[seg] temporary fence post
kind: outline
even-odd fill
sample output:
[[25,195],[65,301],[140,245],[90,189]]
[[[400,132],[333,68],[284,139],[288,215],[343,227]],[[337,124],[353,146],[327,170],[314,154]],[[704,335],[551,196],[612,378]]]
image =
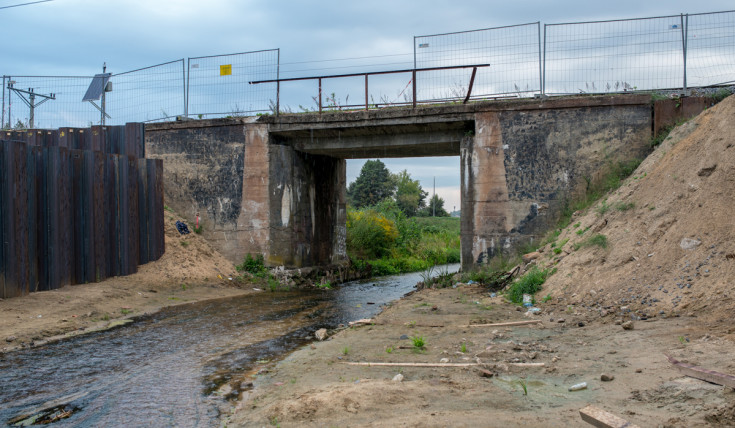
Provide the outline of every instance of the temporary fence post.
[[6,77],[7,76],[3,75],[2,86],[2,112],[0,122],[0,128],[3,128],[5,124],[5,85]]
[[545,90],[546,76],[546,64],[547,42],[547,24],[544,24],[543,45],[542,71],[541,72],[542,77],[541,88],[541,94],[544,95],[546,94]]
[[416,78],[417,74],[416,72],[416,68],[414,68],[412,72],[412,78],[413,94],[412,98],[413,104],[413,108],[415,108],[417,103],[417,93]]
[[319,113],[323,112],[322,111],[322,80],[320,77],[318,80],[318,95],[319,101],[318,105],[319,109]]
[[366,112],[369,108],[368,101],[369,92],[368,91],[368,74],[366,73],[364,77],[365,77],[365,106]]
[[541,36],[540,21],[537,21],[538,48],[539,58],[539,71],[540,95],[543,95],[544,92],[543,87],[542,64],[542,53]]
[[275,111],[276,116],[279,116],[280,110],[280,48],[278,48],[277,51],[277,77],[276,100],[276,113]]
[[680,14],[682,38],[683,68],[683,91],[686,95],[687,87],[687,52],[688,30],[688,13],[686,16],[686,21],[685,19],[683,13],[681,16]]
[[190,87],[191,59],[192,58],[187,58],[187,62],[186,81],[185,85],[186,85],[185,111],[186,118],[187,116],[188,118],[189,97]]
[[187,91],[187,80],[186,63],[182,57],[182,75],[183,97],[183,106],[184,118],[188,118],[188,105],[187,98],[188,100]]

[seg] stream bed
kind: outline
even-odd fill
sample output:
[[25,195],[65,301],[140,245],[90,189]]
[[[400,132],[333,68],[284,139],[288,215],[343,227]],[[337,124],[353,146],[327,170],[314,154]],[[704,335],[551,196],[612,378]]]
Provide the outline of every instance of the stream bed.
[[[233,298],[213,300],[166,308],[155,314],[138,318],[125,326],[30,349],[0,355],[0,424],[15,426],[53,421],[54,426],[96,427],[101,426],[218,426],[221,413],[229,410],[240,392],[241,381],[264,366],[313,340],[313,333],[320,328],[333,328],[351,321],[376,315],[383,306],[413,290],[416,283],[421,280],[419,272],[341,284],[332,290],[264,292]],[[460,265],[448,265],[439,268],[457,271]]]

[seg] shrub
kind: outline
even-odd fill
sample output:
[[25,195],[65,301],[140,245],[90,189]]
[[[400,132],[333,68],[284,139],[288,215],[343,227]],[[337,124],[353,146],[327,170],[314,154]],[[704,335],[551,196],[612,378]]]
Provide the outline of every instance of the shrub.
[[373,209],[366,209],[364,210],[349,210],[347,217],[347,243],[348,251],[358,254],[369,259],[373,259],[382,257],[387,254],[399,235],[395,223]]
[[240,272],[244,271],[257,276],[263,276],[267,271],[264,261],[264,256],[261,254],[257,254],[254,258],[249,252],[244,259],[243,263],[235,267]]
[[507,296],[510,301],[517,304],[522,303],[523,298],[523,294],[530,294],[532,295],[541,290],[543,284],[552,271],[549,269],[540,270],[537,266],[533,266],[524,276],[520,278],[510,286],[507,292]]

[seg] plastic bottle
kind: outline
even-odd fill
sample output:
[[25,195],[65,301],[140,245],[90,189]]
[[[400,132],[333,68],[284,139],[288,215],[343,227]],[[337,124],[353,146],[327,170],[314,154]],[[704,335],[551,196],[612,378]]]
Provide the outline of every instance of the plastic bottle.
[[582,382],[574,385],[568,388],[569,391],[577,391],[582,390],[587,388],[587,384],[586,382]]

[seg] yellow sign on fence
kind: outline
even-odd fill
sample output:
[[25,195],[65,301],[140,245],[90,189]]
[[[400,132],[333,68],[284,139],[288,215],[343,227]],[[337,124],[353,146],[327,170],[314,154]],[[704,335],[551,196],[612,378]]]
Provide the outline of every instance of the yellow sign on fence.
[[226,64],[228,65],[220,65],[220,76],[231,75],[232,73],[232,65],[230,64]]

